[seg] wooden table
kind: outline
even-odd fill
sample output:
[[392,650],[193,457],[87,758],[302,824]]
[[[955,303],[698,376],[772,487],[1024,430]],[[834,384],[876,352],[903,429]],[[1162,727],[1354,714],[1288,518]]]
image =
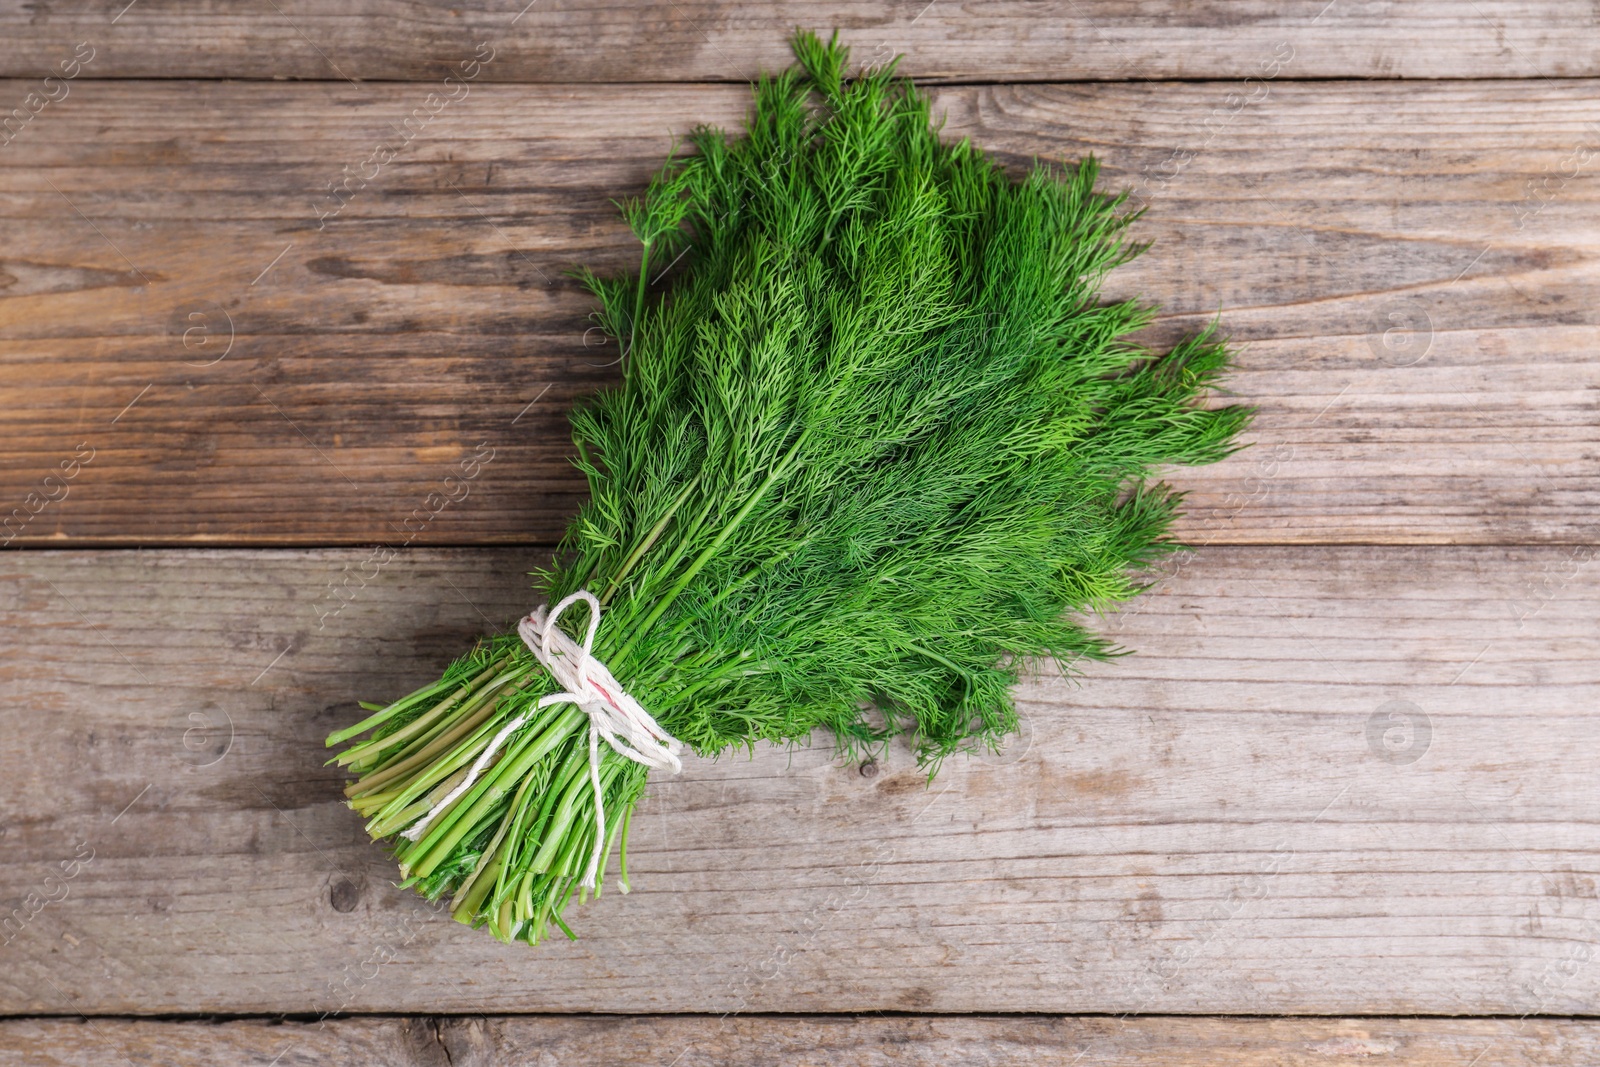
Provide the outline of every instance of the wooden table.
[[[1600,801],[1600,328],[1599,39],[1589,12],[1549,0],[1222,2],[615,4],[267,0],[240,4],[0,4],[0,368],[6,556],[0,562],[5,728],[0,734],[0,1064],[914,1064],[1592,1064],[1600,1061]],[[1158,589],[1103,625],[1137,653],[1069,682],[1043,668],[1019,692],[1027,734],[1000,758],[951,761],[930,788],[903,750],[869,776],[816,748],[699,763],[654,787],[634,826],[633,892],[585,908],[582,941],[506,948],[392,887],[393,868],[346,808],[320,739],[365,700],[400,693],[530,606],[526,582],[582,496],[563,420],[572,401],[615,379],[615,359],[567,268],[624,269],[635,256],[615,210],[693,123],[739,124],[753,74],[783,65],[792,26],[839,27],[863,60],[901,52],[957,134],[1016,162],[1100,156],[1108,188],[1134,189],[1153,250],[1112,278],[1110,296],[1145,295],[1165,308],[1149,338],[1159,345],[1215,317],[1244,346],[1231,389],[1260,409],[1251,448],[1219,466],[1174,475],[1189,494],[1184,553]],[[476,455],[465,499],[442,489]]]

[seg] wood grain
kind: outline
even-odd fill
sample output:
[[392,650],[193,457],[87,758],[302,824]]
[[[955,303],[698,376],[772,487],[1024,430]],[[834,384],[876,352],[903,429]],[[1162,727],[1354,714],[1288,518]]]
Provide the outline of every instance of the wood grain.
[[406,2],[399,0],[275,0],[269,5],[199,5],[173,0],[114,0],[83,6],[11,2],[0,7],[0,74],[33,77],[86,40],[98,48],[86,77],[187,77],[436,80],[450,63],[487,41],[498,51],[486,77],[513,82],[647,82],[744,80],[789,62],[785,40],[796,26],[840,30],[861,57],[882,60],[903,52],[906,70],[924,79],[1013,81],[1246,77],[1282,42],[1293,43],[1298,77],[1441,78],[1584,76],[1600,72],[1591,10],[1555,0],[1411,0],[1403,5],[1297,0],[1292,2],[1163,0],[1132,6],[1110,0],[1055,0],[1025,3],[884,2],[784,2],[757,5],[689,0],[644,3]]
[[[0,671],[8,728],[0,737],[0,773],[6,782],[0,1012],[30,1014],[208,1012],[1016,1012],[1558,1015],[1591,1011],[1600,988],[1592,947],[1600,933],[1593,784],[1600,769],[1599,569],[1589,548],[1212,547],[1174,561],[1161,589],[1105,624],[1136,655],[1089,668],[1079,684],[1046,670],[1018,689],[1028,736],[999,757],[950,760],[930,788],[903,749],[867,773],[833,762],[827,746],[692,763],[681,777],[657,781],[634,823],[630,897],[608,895],[575,914],[581,941],[506,948],[392,887],[393,867],[340,802],[340,774],[322,765],[321,737],[357,714],[355,700],[387,697],[424,681],[474,635],[527,609],[521,577],[539,555],[516,549],[415,550],[377,567],[363,550],[36,551],[2,557],[0,617],[13,646]],[[332,580],[344,607],[326,615]]]
[[697,1067],[716,1065],[902,1067],[959,1063],[985,1067],[1040,1067],[1070,1063],[1090,1067],[1135,1063],[1149,1067],[1462,1067],[1476,1057],[1496,1067],[1588,1067],[1600,1054],[1600,1027],[1590,1019],[1270,1019],[951,1016],[826,1017],[734,1016],[344,1018],[324,1021],[163,1022],[114,1019],[75,1021],[36,1019],[0,1022],[0,1066],[82,1067],[120,1061],[203,1067],[302,1067],[334,1063],[380,1063],[394,1067],[484,1067],[507,1063],[547,1065],[645,1063]]
[[[589,302],[562,272],[580,263],[621,270],[636,256],[610,200],[637,192],[676,134],[703,120],[737,125],[747,94],[737,87],[474,87],[406,140],[401,123],[427,100],[426,86],[81,82],[0,150],[0,366],[0,428],[10,445],[0,468],[0,511],[14,544],[552,543],[586,489],[567,462],[566,409],[615,374],[616,347],[587,322]],[[1163,344],[1213,316],[1245,346],[1230,388],[1260,409],[1254,448],[1218,466],[1175,476],[1192,495],[1182,534],[1198,542],[1592,542],[1600,532],[1600,363],[1596,363],[1597,199],[1590,148],[1599,136],[1586,82],[1277,83],[1241,97],[1230,83],[954,87],[936,93],[952,134],[970,136],[1020,168],[1033,158],[1103,157],[1108,188],[1131,187],[1150,211],[1137,233],[1155,248],[1112,279],[1110,296],[1143,295],[1166,308],[1150,339]],[[441,485],[481,446],[494,452],[467,497],[434,511]],[[94,457],[69,483],[43,481],[82,448]]]

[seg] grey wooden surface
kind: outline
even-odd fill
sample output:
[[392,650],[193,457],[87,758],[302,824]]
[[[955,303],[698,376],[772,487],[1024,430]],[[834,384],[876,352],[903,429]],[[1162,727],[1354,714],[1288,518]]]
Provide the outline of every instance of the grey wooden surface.
[[837,28],[863,59],[881,62],[902,53],[906,72],[929,80],[1014,81],[1244,78],[1287,43],[1296,50],[1295,78],[1481,78],[1494,71],[1518,78],[1593,76],[1600,68],[1590,8],[1557,0],[1413,0],[1401,5],[1340,0],[1213,0],[1158,0],[1133,6],[1113,0],[1050,0],[1010,3],[909,0],[748,4],[673,0],[629,4],[540,0],[467,0],[450,4],[393,0],[276,0],[264,5],[195,5],[176,0],[120,0],[72,8],[9,0],[0,9],[0,73],[32,76],[85,41],[99,49],[90,65],[94,76],[116,78],[206,77],[434,81],[453,58],[488,42],[495,51],[484,77],[494,80],[561,83],[604,82],[743,81],[789,63],[785,40],[795,27]]
[[[748,94],[733,86],[569,87],[478,86],[405,146],[391,128],[425,97],[414,85],[102,82],[83,83],[0,153],[0,294],[0,429],[11,443],[0,486],[11,509],[79,445],[95,451],[66,497],[8,533],[19,544],[358,544],[399,537],[422,543],[553,543],[585,490],[568,460],[567,408],[615,376],[616,347],[588,322],[589,301],[562,272],[580,264],[623,270],[636,255],[610,201],[636,192],[679,134],[701,120],[737,124]],[[1250,453],[1181,475],[1190,500],[1181,533],[1198,543],[1592,543],[1600,526],[1600,429],[1596,417],[1597,189],[1574,154],[1599,137],[1589,84],[1575,81],[1279,83],[1246,106],[1233,83],[979,86],[937,90],[951,135],[969,136],[1014,164],[1101,155],[1108,189],[1133,188],[1149,211],[1135,232],[1152,250],[1110,279],[1109,297],[1142,295],[1165,309],[1149,340],[1166,342],[1216,316],[1243,348],[1229,388],[1261,409]],[[396,528],[481,444],[495,452],[471,499],[399,534]],[[369,182],[359,176],[377,146],[403,149]]]
[[[1600,986],[1587,952],[1597,928],[1594,786],[1600,755],[1599,566],[1569,547],[1237,547],[1181,558],[1160,590],[1106,624],[1137,655],[1089,667],[1078,685],[1045,670],[1018,691],[1029,736],[998,759],[952,759],[930,787],[903,751],[866,776],[817,747],[692,763],[681,777],[657,781],[633,826],[630,897],[610,895],[573,914],[580,941],[510,948],[449,921],[392,884],[394,867],[341,802],[339,771],[323,767],[320,739],[364,698],[386,698],[424,680],[476,634],[526,609],[521,573],[539,557],[529,550],[414,551],[357,587],[339,615],[318,617],[328,580],[361,573],[365,550],[48,552],[7,556],[0,591],[14,651],[3,672],[12,726],[0,739],[10,795],[0,899],[47,901],[6,948],[0,1007],[10,1012],[930,1011],[1533,1014],[1586,1012]],[[89,849],[73,878],[54,872]]]

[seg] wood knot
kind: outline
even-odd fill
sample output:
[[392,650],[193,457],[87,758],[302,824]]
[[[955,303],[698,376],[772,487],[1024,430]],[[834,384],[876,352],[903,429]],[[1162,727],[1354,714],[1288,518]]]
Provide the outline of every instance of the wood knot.
[[361,890],[357,884],[348,878],[340,877],[330,886],[329,895],[329,901],[332,908],[337,912],[346,913],[353,911],[359,901]]

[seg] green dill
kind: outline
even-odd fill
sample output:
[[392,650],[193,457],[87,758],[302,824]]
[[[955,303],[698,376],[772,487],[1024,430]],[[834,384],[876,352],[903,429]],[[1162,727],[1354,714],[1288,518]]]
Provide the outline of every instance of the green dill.
[[[799,67],[759,82],[745,134],[700,128],[624,212],[642,247],[638,274],[608,279],[585,274],[605,330],[622,341],[623,380],[573,413],[574,444],[591,493],[539,583],[549,601],[588,588],[605,604],[595,653],[669,732],[703,756],[831,731],[845,758],[863,758],[903,734],[931,773],[953,752],[1000,743],[1018,724],[1010,692],[1028,660],[1052,659],[1063,668],[1118,652],[1087,625],[1089,617],[1137,594],[1147,568],[1165,552],[1178,496],[1154,477],[1163,465],[1211,463],[1229,452],[1250,411],[1202,404],[1227,362],[1227,347],[1207,331],[1157,355],[1128,339],[1152,314],[1140,304],[1099,299],[1104,275],[1136,254],[1123,199],[1098,193],[1092,159],[1068,170],[1041,163],[1017,180],[970,143],[942,141],[925,97],[889,66],[847,77],[847,49],[802,32],[793,40]],[[584,713],[569,704],[534,712],[477,782],[411,841],[397,836],[461,781],[492,736],[555,686],[514,633],[487,639],[434,683],[328,739],[331,746],[370,733],[335,758],[360,776],[346,792],[376,838],[388,838],[408,883],[435,900],[448,893],[457,919],[533,943],[561,930],[597,831]],[[608,855],[645,786],[645,769],[605,749],[602,765]],[[670,283],[657,295],[647,280],[670,266]]]

